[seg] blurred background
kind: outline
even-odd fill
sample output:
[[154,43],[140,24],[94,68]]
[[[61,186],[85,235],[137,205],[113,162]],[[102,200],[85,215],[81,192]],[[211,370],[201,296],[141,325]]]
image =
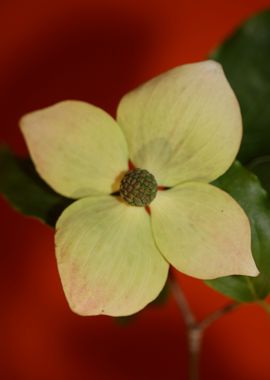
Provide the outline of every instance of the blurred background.
[[[122,95],[137,85],[165,70],[180,64],[201,60],[242,22],[257,11],[270,7],[270,0],[206,0],[202,1],[170,0],[162,1],[96,0],[0,0],[0,141],[9,144],[15,152],[26,155],[27,151],[18,128],[18,119],[25,113],[67,98],[86,100],[114,114],[118,102]],[[183,320],[171,296],[164,307],[150,306],[128,324],[121,325],[110,317],[79,317],[70,311],[64,297],[56,267],[52,229],[32,219],[16,214],[4,200],[0,199],[1,268],[0,281],[1,302],[0,323],[0,380],[90,379],[97,380],[187,379],[187,355]],[[246,305],[218,321],[206,332],[201,359],[202,380],[270,380],[270,320],[264,311],[252,305]],[[200,281],[179,275],[181,281],[196,315],[200,318],[226,303],[226,298],[208,288]]]

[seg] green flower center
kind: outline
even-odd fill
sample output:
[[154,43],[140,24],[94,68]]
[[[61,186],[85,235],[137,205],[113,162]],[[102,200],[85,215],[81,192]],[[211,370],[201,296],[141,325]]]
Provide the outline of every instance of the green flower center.
[[123,178],[120,185],[120,194],[123,199],[129,204],[135,206],[141,206],[141,207],[149,205],[155,197],[157,192],[157,183],[153,175],[146,170],[137,168],[127,172]]

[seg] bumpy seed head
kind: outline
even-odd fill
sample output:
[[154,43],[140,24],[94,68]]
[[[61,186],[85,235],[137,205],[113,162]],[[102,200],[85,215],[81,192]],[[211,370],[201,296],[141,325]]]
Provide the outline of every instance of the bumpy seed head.
[[157,183],[153,175],[146,170],[137,168],[127,172],[123,178],[120,185],[120,195],[125,201],[131,205],[136,206],[141,206],[141,207],[149,205],[155,197],[157,192]]

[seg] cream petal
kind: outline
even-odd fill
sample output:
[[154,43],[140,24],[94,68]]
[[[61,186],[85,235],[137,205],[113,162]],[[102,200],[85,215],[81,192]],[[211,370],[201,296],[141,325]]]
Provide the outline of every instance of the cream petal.
[[21,121],[21,128],[38,173],[50,186],[63,195],[74,198],[79,198],[91,194],[108,194],[118,189],[120,174],[127,170],[128,160],[127,144],[121,130],[113,119],[104,111],[87,103],[79,101],[64,101],[44,109],[33,112],[23,117]]
[[56,244],[56,251],[59,270],[65,294],[72,310],[81,315],[93,315],[104,314],[114,316],[122,316],[136,313],[157,297],[164,285],[167,277],[169,266],[156,247],[152,234],[150,219],[144,208],[128,206],[116,197],[111,196],[88,197],[77,201],[67,208],[60,217],[57,223]]
[[238,102],[219,64],[213,61],[206,61],[198,63],[179,66],[153,79],[124,96],[118,107],[117,120],[124,132],[128,143],[131,159],[137,167],[149,170],[156,178],[159,184],[170,187],[185,181],[192,181],[209,182],[223,174],[233,161],[238,151],[242,135],[242,122]]
[[180,271],[197,278],[204,279],[210,279],[235,274],[256,276],[258,272],[251,251],[251,234],[248,218],[238,204],[226,193],[211,185],[200,183],[187,183],[169,190],[159,192],[157,197],[151,205],[151,209],[153,232],[158,248],[170,263]]

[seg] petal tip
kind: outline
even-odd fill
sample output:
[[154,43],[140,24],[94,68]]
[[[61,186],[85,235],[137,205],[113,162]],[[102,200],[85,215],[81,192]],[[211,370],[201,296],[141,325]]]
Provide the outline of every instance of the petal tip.
[[20,130],[22,131],[23,134],[24,132],[24,128],[25,130],[26,125],[25,121],[27,117],[27,115],[23,115],[19,120],[18,122]]
[[219,71],[223,72],[223,70],[222,66],[219,62],[212,60],[205,60],[207,61],[203,61],[202,64],[206,67],[204,68],[208,71],[215,72],[221,72]]
[[241,269],[237,274],[244,275],[244,276],[257,277],[260,273],[253,258],[251,251],[250,254],[250,260],[245,263]]
[[19,128],[25,140],[27,141],[29,134],[29,132],[30,134],[32,129],[31,127],[33,124],[32,120],[32,116],[35,112],[39,112],[38,111],[34,111],[21,116],[18,122]]
[[73,313],[77,315],[82,317],[93,316],[103,315],[104,314],[104,310],[99,307],[89,307],[89,308],[82,304],[82,302],[77,302],[73,300],[69,299],[69,298],[67,295],[66,297],[69,307]]
[[250,269],[246,275],[250,276],[251,277],[257,277],[260,273],[260,272],[256,266],[255,264],[251,269],[250,267]]

